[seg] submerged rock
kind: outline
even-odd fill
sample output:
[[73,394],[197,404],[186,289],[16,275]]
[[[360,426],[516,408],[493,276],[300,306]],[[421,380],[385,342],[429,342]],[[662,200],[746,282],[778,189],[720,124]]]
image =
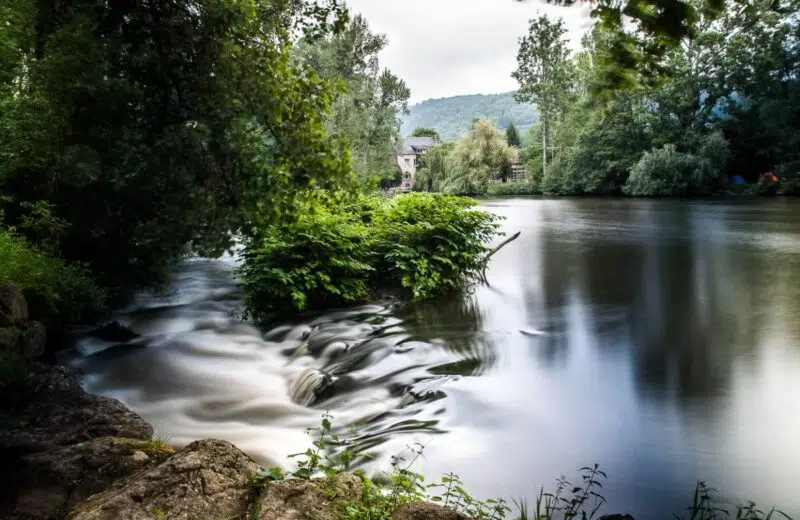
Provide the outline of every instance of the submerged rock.
[[313,368],[307,368],[300,373],[291,383],[289,390],[290,396],[293,401],[302,405],[307,406],[324,397],[331,388],[335,381],[331,375],[323,371]]
[[112,321],[91,331],[88,335],[92,337],[106,341],[125,343],[141,336],[129,328],[116,321]]
[[151,520],[159,517],[180,520],[239,518],[244,516],[254,495],[253,476],[260,468],[248,456],[226,441],[214,440],[203,440],[192,443],[159,465],[143,470],[100,493],[74,508],[69,516],[70,520]]

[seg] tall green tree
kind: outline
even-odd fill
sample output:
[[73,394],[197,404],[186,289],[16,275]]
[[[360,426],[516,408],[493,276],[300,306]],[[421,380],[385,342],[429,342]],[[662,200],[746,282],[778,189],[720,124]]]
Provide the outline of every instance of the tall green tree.
[[387,69],[381,69],[378,54],[389,44],[385,35],[373,33],[366,19],[361,14],[355,14],[341,32],[323,39],[301,41],[293,53],[302,61],[311,64],[323,78],[341,85],[342,91],[336,98],[330,115],[326,120],[326,128],[330,134],[344,138],[350,146],[354,171],[363,185],[373,188],[381,181],[391,179],[396,171],[396,156],[400,142],[400,116],[407,113],[410,91],[405,82]]
[[247,232],[253,225],[291,215],[295,199],[311,187],[338,186],[347,179],[350,166],[347,150],[324,131],[324,119],[332,103],[332,87],[308,65],[291,60],[292,43],[300,33],[319,39],[342,25],[346,17],[335,3],[324,5],[303,0],[271,0],[267,2],[221,2],[214,0],[177,0],[170,2],[109,2],[97,0],[17,0],[5,3],[0,60],[4,92],[15,91],[0,100],[0,191],[6,197],[4,223],[19,226],[45,210],[53,217],[49,231],[65,259],[86,262],[107,285],[143,285],[163,278],[172,263],[191,249],[212,254],[230,246],[235,233]]
[[508,145],[519,148],[521,145],[521,138],[518,130],[516,126],[511,121],[506,128],[506,138]]
[[564,111],[571,84],[572,73],[569,58],[570,53],[565,37],[566,29],[562,20],[551,21],[546,15],[530,20],[528,35],[520,39],[517,60],[518,67],[511,75],[519,82],[519,89],[515,95],[519,101],[535,103],[539,111],[542,128],[542,155],[543,173],[547,171],[548,141],[548,128]]

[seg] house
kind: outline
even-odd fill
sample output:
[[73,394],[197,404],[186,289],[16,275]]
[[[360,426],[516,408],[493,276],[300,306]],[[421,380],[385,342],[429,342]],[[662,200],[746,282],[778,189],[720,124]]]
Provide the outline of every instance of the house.
[[438,137],[424,136],[419,137],[408,137],[404,139],[402,152],[397,157],[397,162],[402,172],[402,181],[398,191],[409,191],[413,188],[417,169],[419,167],[421,158],[426,152],[431,147],[440,143]]

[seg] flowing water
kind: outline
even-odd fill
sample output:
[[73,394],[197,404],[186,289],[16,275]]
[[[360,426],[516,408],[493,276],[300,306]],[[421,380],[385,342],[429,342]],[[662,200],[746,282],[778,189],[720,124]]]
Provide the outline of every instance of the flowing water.
[[314,316],[264,331],[235,318],[241,302],[229,259],[188,261],[177,271],[169,295],[142,295],[116,318],[143,336],[122,346],[81,338],[69,361],[84,371],[87,390],[122,400],[178,445],[209,436],[230,440],[263,464],[292,465],[285,457],[309,447],[304,428],[318,424],[321,412],[328,409],[339,427],[362,421],[362,440],[377,456],[376,467],[414,441],[427,444],[418,467],[430,478],[454,470],[477,496],[531,497],[559,476],[577,477],[579,467],[597,462],[609,474],[604,489],[609,511],[627,511],[640,518],[669,518],[690,502],[694,484],[699,478],[719,489],[722,500],[738,501],[749,498],[800,516],[800,227],[800,201],[695,202],[680,201],[511,199],[484,202],[485,208],[505,217],[504,230],[523,234],[494,257],[487,274],[489,282],[464,298],[399,308],[378,303]]

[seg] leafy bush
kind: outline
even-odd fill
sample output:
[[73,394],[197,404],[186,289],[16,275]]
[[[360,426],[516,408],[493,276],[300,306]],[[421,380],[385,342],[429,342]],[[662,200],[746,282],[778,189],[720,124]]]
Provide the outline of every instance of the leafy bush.
[[243,265],[239,271],[245,291],[245,314],[260,321],[270,320],[280,315],[353,303],[373,297],[379,290],[392,290],[412,299],[432,298],[446,292],[463,290],[482,266],[482,260],[487,250],[486,244],[496,233],[496,217],[485,212],[473,210],[474,200],[446,195],[414,193],[387,198],[361,196],[344,200],[336,196],[309,204],[295,220],[281,224],[256,228],[246,242]]
[[370,295],[368,283],[373,269],[371,257],[371,238],[366,224],[358,219],[362,216],[357,212],[349,214],[321,206],[308,209],[294,221],[258,230],[245,247],[243,268],[239,271],[244,284],[246,314],[264,320],[279,315],[308,309],[312,310],[359,301]]
[[632,168],[630,176],[623,189],[626,194],[636,196],[684,196],[690,193],[691,179],[701,167],[700,161],[695,156],[683,153],[677,151],[674,145],[668,144],[663,147],[645,153],[637,164]]
[[68,263],[62,260],[45,254],[29,245],[25,240],[8,230],[0,230],[0,285],[13,284],[43,299],[45,304],[53,310],[60,321],[68,323],[87,317],[101,309],[104,299],[104,293],[94,282],[86,269],[79,265]]
[[680,153],[673,144],[667,144],[662,147],[645,153],[636,165],[632,168],[628,180],[622,190],[627,194],[637,196],[680,196],[709,194],[716,190],[716,185],[729,157],[728,143],[718,131],[704,137],[697,148],[697,154]]
[[486,212],[471,210],[477,203],[470,199],[446,195],[417,193],[393,198],[379,206],[375,212],[373,219],[377,240],[376,247],[376,271],[381,277],[380,284],[388,283],[389,287],[401,287],[415,299],[433,298],[443,293],[463,290],[483,265],[482,260],[487,251],[486,245],[496,234],[496,217]]
[[517,182],[511,182],[495,184],[490,184],[488,188],[487,195],[492,196],[503,196],[526,195],[538,195],[542,193],[536,182],[528,181],[519,181]]

